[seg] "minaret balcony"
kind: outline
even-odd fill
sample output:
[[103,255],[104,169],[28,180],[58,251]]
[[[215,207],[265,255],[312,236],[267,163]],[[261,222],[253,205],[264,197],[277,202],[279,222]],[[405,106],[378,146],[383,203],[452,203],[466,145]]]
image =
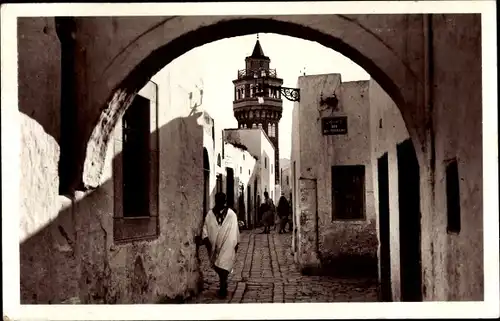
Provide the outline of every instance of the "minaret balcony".
[[245,69],[241,70],[238,70],[238,80],[241,79],[264,78],[266,77],[269,78],[278,78],[277,75],[276,69],[262,69],[256,70]]

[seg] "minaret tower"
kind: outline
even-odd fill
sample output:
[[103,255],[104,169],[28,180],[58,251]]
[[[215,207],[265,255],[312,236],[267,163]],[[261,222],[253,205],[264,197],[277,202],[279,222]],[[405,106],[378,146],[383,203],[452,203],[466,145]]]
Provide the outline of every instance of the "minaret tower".
[[262,128],[270,139],[275,149],[275,165],[274,172],[277,185],[279,182],[279,122],[282,116],[283,104],[279,88],[283,84],[283,80],[277,77],[276,69],[270,69],[270,58],[264,55],[258,36],[251,56],[246,57],[245,62],[245,69],[238,71],[237,79],[232,81],[235,88],[234,95],[233,110],[235,118],[237,119],[239,128]]

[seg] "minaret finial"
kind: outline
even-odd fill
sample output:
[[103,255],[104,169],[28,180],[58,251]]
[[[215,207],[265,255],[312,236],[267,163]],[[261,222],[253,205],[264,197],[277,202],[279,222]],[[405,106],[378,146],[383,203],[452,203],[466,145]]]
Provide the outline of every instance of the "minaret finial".
[[257,40],[259,40],[259,33],[257,33]]

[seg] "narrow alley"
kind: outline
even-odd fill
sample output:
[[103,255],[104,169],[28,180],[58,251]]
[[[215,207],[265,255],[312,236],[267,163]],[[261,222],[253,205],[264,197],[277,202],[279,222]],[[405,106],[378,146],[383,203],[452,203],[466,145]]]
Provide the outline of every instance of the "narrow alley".
[[241,232],[241,240],[233,273],[229,276],[229,294],[226,299],[219,299],[216,294],[219,284],[218,276],[210,267],[205,246],[200,247],[200,254],[204,283],[204,287],[199,296],[185,303],[281,303],[314,302],[377,302],[377,285],[376,280],[368,279],[343,279],[326,276],[306,276],[301,274],[293,260],[291,252],[291,233],[279,234],[274,230],[269,234],[260,234],[261,229]]

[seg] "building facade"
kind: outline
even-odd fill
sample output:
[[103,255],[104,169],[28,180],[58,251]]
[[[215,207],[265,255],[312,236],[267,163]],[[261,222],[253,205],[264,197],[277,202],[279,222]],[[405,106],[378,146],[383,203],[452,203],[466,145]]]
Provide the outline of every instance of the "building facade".
[[223,159],[219,154],[217,157],[217,163],[218,167],[217,174],[216,192],[222,192],[226,193],[227,199],[227,205],[233,209],[237,214],[239,221],[243,221],[246,228],[250,227],[256,206],[255,201],[256,197],[253,192],[254,188],[259,176],[259,168],[256,157],[250,153],[244,145],[225,139],[223,141],[224,146],[223,150],[224,152]]
[[[272,143],[275,150],[274,160],[276,159],[274,166],[276,184],[279,184],[279,122],[282,116],[283,104],[280,90],[274,88],[283,85],[283,80],[277,77],[276,69],[270,69],[270,58],[265,55],[258,39],[253,50],[252,54],[245,59],[245,69],[239,70],[237,79],[233,81],[234,87],[234,96],[233,109],[234,115],[238,122],[238,128],[243,129],[259,128],[264,131]],[[266,86],[274,86],[269,88]]]
[[[376,217],[373,193],[373,185],[371,173],[369,112],[370,108],[368,88],[368,81],[347,82],[343,83],[339,74],[300,77],[301,102],[295,106],[293,113],[292,170],[293,204],[295,208],[295,220],[297,227],[297,258],[304,268],[319,266],[335,273],[358,273],[365,272],[377,276],[377,250]],[[326,132],[332,129],[328,124],[323,124],[324,121],[344,121],[346,132],[338,132],[343,123],[335,124],[337,131]],[[335,93],[338,100],[337,106],[329,106],[320,102]],[[301,239],[311,239],[309,233],[313,233],[317,243],[310,243],[315,248],[310,248]],[[299,212],[305,208],[314,215],[300,216]],[[318,92],[318,88],[323,88],[324,92]],[[361,270],[355,271],[357,265]],[[307,192],[302,194],[302,188]],[[301,125],[297,126],[299,119]]]
[[[275,151],[272,143],[263,130],[256,128],[258,129],[228,129],[224,130],[224,136],[227,141],[238,145],[245,146],[252,155],[256,157],[257,161],[254,189],[255,210],[263,202],[264,192],[268,192],[269,196],[276,205],[275,184]],[[250,220],[250,226],[256,226],[260,225],[261,219],[261,214],[257,210],[253,211],[255,216]]]

